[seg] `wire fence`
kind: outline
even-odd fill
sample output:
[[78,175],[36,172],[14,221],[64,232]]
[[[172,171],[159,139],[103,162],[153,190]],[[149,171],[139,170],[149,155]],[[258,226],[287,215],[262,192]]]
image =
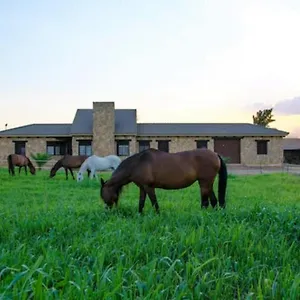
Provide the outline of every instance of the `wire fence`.
[[[260,166],[248,166],[232,164],[228,163],[227,166],[229,174],[238,175],[253,175],[260,174],[281,173],[300,174],[300,164],[291,164],[283,163],[282,165],[278,166],[258,165]],[[47,161],[43,166],[39,167],[36,160],[32,162],[36,168],[42,170],[46,171],[50,171],[52,167],[53,167],[57,160],[53,159]],[[0,159],[0,168],[7,168],[8,166],[6,159]],[[60,172],[64,172],[63,167],[57,171]],[[75,172],[79,170],[79,167],[72,170]],[[14,168],[18,168],[17,166]]]

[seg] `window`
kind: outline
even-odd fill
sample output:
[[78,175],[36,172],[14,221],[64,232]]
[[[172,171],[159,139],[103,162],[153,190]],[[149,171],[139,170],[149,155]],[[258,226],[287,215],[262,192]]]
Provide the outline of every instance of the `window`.
[[208,141],[206,140],[196,140],[196,148],[199,148],[197,149],[202,148],[207,148],[207,145]]
[[120,140],[118,141],[117,142],[117,155],[120,156],[129,156],[129,141],[127,140]]
[[49,155],[65,155],[66,153],[66,144],[62,142],[47,142],[46,151]]
[[90,140],[82,140],[77,142],[79,142],[79,152],[78,150],[79,155],[84,155],[91,156],[92,154],[92,141]]
[[158,140],[158,150],[162,151],[169,152],[169,141],[167,140]]
[[26,151],[26,142],[24,141],[16,141],[14,142],[15,144],[15,154],[25,155]]
[[150,141],[139,141],[139,152],[146,150],[150,148]]
[[267,144],[268,142],[268,140],[256,140],[257,146],[257,154],[259,155],[263,155],[267,154],[268,150]]

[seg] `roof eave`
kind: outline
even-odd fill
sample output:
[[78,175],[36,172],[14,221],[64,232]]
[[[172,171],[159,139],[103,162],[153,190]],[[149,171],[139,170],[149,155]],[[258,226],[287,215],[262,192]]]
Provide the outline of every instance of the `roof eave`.
[[71,133],[71,136],[93,136],[93,133]]
[[289,134],[287,133],[271,134],[267,134],[247,133],[228,134],[222,133],[186,133],[182,134],[172,133],[138,133],[137,136],[173,136],[188,137],[188,136],[192,137],[197,136],[201,136],[208,137],[206,136],[213,137],[217,137],[215,136],[222,137],[245,137],[243,136],[252,137],[259,137],[263,136],[270,137],[272,136],[277,137],[283,137],[287,135]]
[[126,136],[135,136],[138,134],[136,132],[128,133],[129,132],[125,133],[115,132],[116,133],[113,135],[118,136],[124,135],[123,136],[125,135]]
[[13,134],[15,135],[9,134],[11,135],[0,135],[0,137],[12,138],[21,137],[19,138],[31,137],[35,137],[39,138],[44,137],[70,137],[73,136],[69,134],[59,135],[52,135],[54,134],[48,135],[39,135],[25,134],[19,135],[21,134]]

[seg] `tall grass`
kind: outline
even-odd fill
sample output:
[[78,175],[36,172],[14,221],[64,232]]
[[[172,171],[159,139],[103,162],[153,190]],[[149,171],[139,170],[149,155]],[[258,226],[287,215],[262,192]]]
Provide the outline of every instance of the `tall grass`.
[[181,191],[170,191],[156,190],[161,211],[160,217],[155,214],[148,199],[146,203],[144,216],[138,215],[138,189],[130,184],[123,192],[118,210],[106,211],[99,197],[99,187],[98,182],[86,180],[81,183],[71,180],[66,181],[63,172],[48,180],[48,172],[41,171],[35,176],[22,174],[13,178],[9,177],[7,170],[0,170],[0,299],[7,299],[176,299],[299,299],[300,289],[300,240],[299,229],[300,198],[299,193],[300,177],[285,174],[250,176],[229,176],[226,211],[200,210],[198,184]]

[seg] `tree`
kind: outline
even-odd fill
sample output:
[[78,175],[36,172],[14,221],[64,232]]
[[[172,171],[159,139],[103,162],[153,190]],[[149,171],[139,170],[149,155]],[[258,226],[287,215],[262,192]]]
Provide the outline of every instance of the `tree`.
[[271,108],[269,109],[259,110],[256,114],[256,116],[253,115],[253,124],[260,125],[268,128],[270,123],[275,121],[273,114],[272,115],[273,108]]
[[36,164],[38,165],[38,169],[41,170],[41,167],[47,163],[50,159],[52,156],[47,153],[37,153],[35,154],[31,154],[31,158],[35,160]]

